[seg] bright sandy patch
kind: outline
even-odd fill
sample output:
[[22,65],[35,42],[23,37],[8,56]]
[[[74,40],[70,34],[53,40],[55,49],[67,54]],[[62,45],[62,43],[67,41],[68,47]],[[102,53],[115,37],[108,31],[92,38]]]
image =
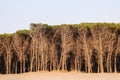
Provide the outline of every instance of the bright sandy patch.
[[99,73],[101,74],[95,73],[90,74],[86,73],[72,72],[62,72],[55,71],[51,72],[36,72],[21,74],[12,74],[4,75],[0,75],[0,80],[120,80],[120,74],[116,73],[110,73],[112,74],[104,73]]

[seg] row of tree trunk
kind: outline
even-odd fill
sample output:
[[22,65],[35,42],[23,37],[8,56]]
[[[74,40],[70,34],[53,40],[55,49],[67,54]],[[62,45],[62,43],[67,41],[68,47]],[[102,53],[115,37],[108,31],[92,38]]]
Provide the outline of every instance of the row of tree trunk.
[[22,31],[14,33],[16,34],[8,35],[0,35],[0,73],[10,74],[15,73],[23,73],[31,71],[37,72],[35,71],[51,71],[55,70],[70,71],[76,71],[90,73],[97,72],[95,73],[100,73],[109,72],[107,73],[116,72],[120,72],[120,31],[118,28],[114,28],[110,26],[102,25],[99,24],[93,27],[89,28],[90,27],[80,28],[73,25],[64,25],[56,27],[51,27],[47,25],[39,24],[30,24],[31,28],[28,32]]

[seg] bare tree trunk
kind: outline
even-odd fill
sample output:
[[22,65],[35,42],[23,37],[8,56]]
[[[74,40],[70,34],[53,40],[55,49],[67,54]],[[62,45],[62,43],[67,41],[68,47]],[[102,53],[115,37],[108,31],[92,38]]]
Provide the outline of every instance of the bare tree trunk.
[[[38,58],[37,56],[37,71],[41,70],[40,69],[40,54],[37,54]],[[37,51],[37,53],[38,53],[38,52]]]
[[17,68],[18,70],[17,65],[17,60],[15,63],[15,72],[17,75]]
[[31,54],[30,65],[30,72],[32,72],[33,68],[33,64],[34,54],[34,50],[35,49],[31,48]]
[[107,72],[110,72],[110,55],[109,54],[111,53],[108,53],[107,60]]
[[88,71],[86,72],[91,73],[91,60],[88,54]]
[[45,70],[47,70],[47,65],[48,59],[48,55],[46,55],[45,60]]
[[111,51],[109,54],[108,52],[107,61],[107,72],[111,73],[112,72],[111,59],[111,53],[112,55]]
[[100,50],[99,48],[100,55],[97,56],[99,56],[99,60],[100,72],[103,73],[104,72],[103,65],[103,58],[102,45],[102,40],[100,35],[99,37],[99,42]]
[[110,58],[109,62],[110,60],[109,66],[110,64],[109,71],[111,74],[112,72],[112,67],[111,58],[112,56],[110,54]]
[[117,60],[117,53],[115,53],[114,64],[114,71],[116,74],[117,70],[117,65],[116,67],[117,63],[116,64]]
[[9,62],[9,70],[8,68],[9,72],[8,70],[9,74],[11,74],[11,57],[9,52],[9,56],[8,60],[9,58],[8,64]]
[[50,71],[52,71],[52,70],[53,64],[52,66],[53,62],[53,57],[51,53],[50,60]]
[[20,62],[20,72],[21,74],[23,69],[22,66],[23,68],[22,63],[22,59]]
[[25,68],[26,70],[25,65],[25,57],[23,57],[23,73],[25,73]]
[[90,56],[91,58],[90,54],[91,55],[90,51],[88,50],[88,46],[86,38],[86,33],[84,33],[83,37],[84,35],[83,39],[84,45],[85,59],[86,67],[86,72],[90,73],[91,71],[91,61]]
[[75,60],[75,71],[78,71],[78,65],[77,60],[78,62],[78,57],[76,55]]
[[33,70],[33,65],[34,55],[33,55],[30,61],[30,72],[34,71]]
[[38,62],[38,57],[37,48],[37,44],[35,42],[35,59],[36,63],[35,61],[36,65],[36,70],[34,71],[37,71],[37,67],[38,63],[37,60]]
[[33,62],[31,60],[30,67],[30,72],[32,72],[33,68]]
[[56,70],[57,68],[57,61],[58,63],[57,59],[57,55],[55,53],[53,61],[54,62],[53,65],[53,70]]
[[42,61],[41,67],[42,65],[42,69],[44,72],[44,54],[42,49],[41,58],[41,63]]
[[62,71],[66,70],[65,69],[65,58],[62,54],[62,60],[63,58],[62,63]]
[[9,74],[9,65],[8,58],[8,54],[5,56],[7,56],[6,59],[6,74]]
[[61,53],[59,64],[58,69],[59,72],[60,70],[60,69],[62,65],[62,62],[63,58]]
[[80,50],[79,52],[79,46],[80,46],[78,42],[78,39],[76,42],[76,50],[75,63],[75,71],[80,71],[80,67],[78,66],[80,66],[79,61],[79,56],[80,52],[79,54]]

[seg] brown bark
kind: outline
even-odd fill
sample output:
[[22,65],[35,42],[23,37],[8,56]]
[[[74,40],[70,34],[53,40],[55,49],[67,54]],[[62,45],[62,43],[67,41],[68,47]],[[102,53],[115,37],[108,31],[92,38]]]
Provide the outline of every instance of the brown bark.
[[11,72],[11,64],[12,52],[11,54],[12,46],[12,41],[11,43],[12,39],[10,36],[5,36],[3,40],[3,48],[4,46],[6,53],[5,57],[4,61],[5,59],[6,69],[6,74],[10,74]]
[[69,51],[72,51],[73,47],[73,42],[74,44],[73,39],[73,31],[70,26],[65,26],[61,27],[61,38],[62,44],[61,45],[62,49],[60,61],[59,66],[59,70],[60,68],[60,66],[63,71],[66,70],[67,70],[67,66],[66,62],[67,58],[67,53],[68,55]]
[[25,57],[25,53],[27,49],[29,41],[28,42],[29,38],[30,37],[26,38],[25,37],[26,34],[15,34],[13,37],[13,42],[14,40],[13,45],[14,49],[16,52],[20,62],[20,73],[22,73],[24,69],[25,72],[25,66],[22,65],[22,64],[26,65],[24,64],[25,60],[24,62],[25,59],[22,59]]
[[114,56],[114,71],[116,74],[117,70],[117,57],[119,52],[120,54],[120,36],[117,36],[117,40],[116,38],[117,42],[116,49]]

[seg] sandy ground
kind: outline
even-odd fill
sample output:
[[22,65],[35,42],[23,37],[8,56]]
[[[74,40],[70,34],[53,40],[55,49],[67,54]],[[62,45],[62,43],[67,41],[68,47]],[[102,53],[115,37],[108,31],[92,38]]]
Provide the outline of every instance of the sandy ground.
[[4,75],[0,75],[0,80],[120,80],[120,73],[110,73],[112,74],[104,73],[95,73],[89,74],[85,73],[73,72],[60,72],[54,71],[52,72],[36,72],[21,74],[12,74]]

